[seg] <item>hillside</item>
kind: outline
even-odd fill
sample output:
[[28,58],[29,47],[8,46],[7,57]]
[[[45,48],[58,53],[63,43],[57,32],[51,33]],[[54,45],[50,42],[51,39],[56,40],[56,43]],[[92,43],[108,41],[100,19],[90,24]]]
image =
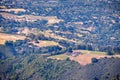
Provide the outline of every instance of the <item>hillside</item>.
[[1,0],[0,3],[0,80],[120,80],[120,22],[120,0]]
[[[73,61],[67,60],[55,60],[46,58],[46,56],[39,55],[35,55],[31,54],[33,55],[21,56],[20,56],[16,58],[7,59],[4,61],[0,61],[0,68],[1,66],[0,73],[0,79],[4,80],[8,79],[17,80],[15,79],[20,80],[22,79],[27,80],[31,80],[35,79],[40,80],[111,80],[115,78],[119,75],[120,77],[120,68],[119,70],[120,64],[120,59],[118,58],[103,58],[94,63],[89,64],[83,67],[81,66],[77,63]],[[4,66],[6,67],[3,67]]]
[[8,34],[0,33],[0,44],[5,44],[5,42],[10,40],[13,41],[20,40],[24,40],[25,38],[25,36],[16,35]]
[[[2,31],[12,33],[20,34],[21,29],[27,27],[30,29],[36,28],[38,31],[47,32],[45,31],[50,30],[52,31],[47,34],[53,34],[48,37],[50,37],[60,39],[61,36],[62,39],[65,40],[69,40],[77,45],[88,45],[92,46],[92,49],[95,50],[103,51],[107,51],[107,52],[113,49],[112,53],[117,53],[118,55],[120,51],[119,46],[120,48],[120,37],[118,37],[120,32],[119,33],[120,25],[120,17],[119,12],[120,10],[118,9],[119,5],[119,1],[116,0],[112,1],[108,0],[104,1],[105,0],[98,1],[100,0],[92,1],[87,0],[83,1],[75,0],[76,1],[64,0],[66,1],[58,0],[39,1],[35,0],[33,1],[29,0],[25,0],[25,4],[23,0],[19,1],[18,0],[14,0],[10,1],[6,0],[0,3],[1,7],[1,11],[3,7],[4,10],[0,12],[1,18],[1,23],[0,21]],[[52,35],[54,35],[59,36],[59,37],[52,37]],[[14,9],[18,9],[16,14]],[[11,11],[6,12],[7,9],[11,10]],[[24,9],[24,11],[18,10],[20,9]],[[5,9],[4,7],[1,6],[5,6]]]
[[[33,55],[21,56],[17,58],[7,59],[4,61],[0,61],[0,68],[1,66],[0,73],[0,79],[4,80],[8,79],[17,80],[15,79],[19,80],[23,80],[21,79],[28,80],[34,80],[32,79],[39,80],[58,80],[62,79],[60,78],[61,76],[66,70],[71,69],[74,67],[79,67],[81,66],[77,63],[73,61],[68,61],[64,60],[64,61],[57,60],[47,59],[46,56],[38,55],[37,55],[31,54]],[[6,67],[3,67],[4,66]]]
[[[113,79],[114,80],[114,78],[116,78],[115,74],[116,75],[119,75],[120,73],[120,69],[119,68],[120,64],[119,61],[120,59],[118,58],[114,59],[116,58],[107,58],[109,59],[104,58],[99,60],[98,61],[97,63],[93,63],[86,66],[80,69],[76,70],[76,68],[71,70],[70,70],[63,75],[64,77],[60,80],[112,80]],[[115,80],[119,80],[120,79],[115,79]]]

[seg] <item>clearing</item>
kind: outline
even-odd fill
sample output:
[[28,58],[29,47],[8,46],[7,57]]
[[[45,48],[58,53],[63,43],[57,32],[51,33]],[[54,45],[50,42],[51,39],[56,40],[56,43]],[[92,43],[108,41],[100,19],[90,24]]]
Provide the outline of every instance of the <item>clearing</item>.
[[91,54],[104,55],[108,54],[105,52],[94,51],[84,50],[77,50],[75,51],[79,51],[84,54],[84,53],[87,54],[85,53]]
[[101,59],[99,58],[109,57],[105,54],[108,54],[105,52],[100,52],[96,51],[82,50],[76,50],[74,51],[81,52],[81,54],[79,54],[79,55],[75,57],[73,56],[69,56],[71,60],[73,60],[81,64],[82,65],[86,65],[91,63],[91,59],[94,58]]
[[35,43],[34,40],[32,43],[37,46],[42,47],[51,46],[55,46],[59,45],[57,42],[51,41],[39,40],[39,43]]
[[64,60],[68,58],[69,56],[65,54],[59,54],[61,55],[56,55],[48,57],[48,58],[60,60]]
[[91,59],[94,58],[101,59],[99,58],[109,57],[106,55],[102,55],[96,54],[92,54],[86,53],[88,54],[81,54],[76,57],[70,56],[70,59],[75,61],[81,64],[82,65],[86,65],[91,63]]
[[6,42],[4,41],[9,41],[10,39],[10,41],[23,40],[27,37],[19,35],[8,34],[4,33],[0,33],[0,44],[4,44]]
[[91,63],[91,59],[94,58],[100,59],[101,58],[107,57],[108,58],[115,57],[119,57],[120,59],[120,55],[112,55],[114,56],[105,55],[108,53],[104,52],[93,51],[83,50],[74,50],[78,52],[79,51],[82,53],[77,56],[76,57],[67,55],[65,54],[63,54],[47,57],[53,59],[64,60],[69,57],[71,61],[72,60],[73,60],[79,63],[84,66]]
[[50,25],[56,23],[58,23],[64,20],[60,19],[58,19],[57,16],[41,16],[27,15],[20,15],[22,16],[14,15],[9,13],[5,13],[1,12],[0,15],[2,15],[2,17],[6,18],[4,19],[9,19],[14,20],[19,22],[23,22],[27,21],[28,22],[32,22],[40,20],[46,20],[49,22],[46,24]]

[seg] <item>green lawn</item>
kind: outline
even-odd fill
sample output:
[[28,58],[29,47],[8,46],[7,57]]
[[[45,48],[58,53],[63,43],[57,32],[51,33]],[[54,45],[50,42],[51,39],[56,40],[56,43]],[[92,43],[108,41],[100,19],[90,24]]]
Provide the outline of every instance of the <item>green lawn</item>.
[[106,55],[108,53],[104,52],[94,51],[84,50],[80,50],[80,52],[85,53],[95,54],[100,55]]
[[64,59],[68,58],[68,56],[64,54],[59,54],[61,55],[56,55],[48,57],[48,58],[55,59],[66,60]]

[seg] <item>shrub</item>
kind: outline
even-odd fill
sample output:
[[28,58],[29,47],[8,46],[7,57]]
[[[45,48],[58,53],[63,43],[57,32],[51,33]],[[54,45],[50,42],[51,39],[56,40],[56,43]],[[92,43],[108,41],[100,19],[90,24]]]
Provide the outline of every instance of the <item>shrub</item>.
[[92,63],[97,63],[98,61],[98,59],[94,58],[91,59]]

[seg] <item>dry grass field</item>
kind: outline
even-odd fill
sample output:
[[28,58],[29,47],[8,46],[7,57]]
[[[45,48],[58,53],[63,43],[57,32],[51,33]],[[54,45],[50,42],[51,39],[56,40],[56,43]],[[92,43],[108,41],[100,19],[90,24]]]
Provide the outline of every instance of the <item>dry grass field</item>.
[[34,40],[32,43],[37,46],[41,47],[54,46],[60,45],[56,42],[52,41],[46,41],[40,40],[39,43],[35,43]]
[[79,63],[84,66],[85,65],[90,64],[91,63],[91,59],[94,58],[101,59],[99,58],[109,57],[107,55],[103,55],[91,54],[85,53],[87,54],[81,54],[75,57],[73,56],[69,56],[65,54],[58,55],[47,57],[53,59],[64,60],[69,57],[71,61],[72,60],[73,60]]
[[91,59],[94,58],[100,59],[101,58],[108,57],[106,58],[116,57],[120,58],[120,55],[116,55],[110,56],[105,54],[107,53],[103,52],[92,51],[84,50],[76,50],[79,51],[83,54],[79,54],[79,55],[75,57],[73,56],[69,56],[65,54],[63,54],[47,57],[53,59],[64,60],[69,57],[71,61],[72,60],[73,60],[79,63],[84,66],[91,63]]
[[5,42],[6,41],[10,41],[8,40],[14,41],[19,40],[23,40],[27,37],[19,35],[14,35],[2,33],[0,33],[0,44],[4,44]]
[[[55,16],[41,16],[27,15],[20,15],[22,16],[14,15],[9,13],[1,12],[0,15],[3,15],[1,16],[7,19],[16,20],[14,21],[22,22],[26,21],[29,22],[33,22],[39,20],[48,20],[48,23],[46,24],[50,25],[56,23],[58,23],[64,20],[59,19]],[[10,10],[16,11],[16,13],[21,10],[22,11],[23,11],[25,10],[17,9],[18,10],[14,9],[7,9],[9,10],[5,9],[7,11],[12,11]],[[3,9],[3,11],[4,11],[4,10]]]
[[61,55],[56,55],[48,57],[48,58],[60,60],[64,60],[69,57],[68,55],[64,54],[59,54]]
[[75,51],[80,51],[81,53],[86,54],[86,53],[89,54],[93,54],[102,55],[106,55],[108,53],[105,52],[95,51],[83,50],[77,50]]
[[81,64],[82,65],[86,65],[91,63],[91,59],[94,58],[100,59],[101,58],[108,57],[105,55],[100,55],[94,54],[90,54],[86,53],[88,54],[81,54],[76,57],[70,56],[70,59],[75,61]]
[[79,55],[75,57],[73,56],[69,56],[71,60],[73,60],[81,64],[82,65],[86,65],[91,63],[91,59],[94,58],[100,59],[101,58],[108,57],[106,58],[116,57],[120,58],[120,55],[113,55],[111,56],[106,54],[108,53],[104,52],[94,51],[82,50],[76,50],[79,51],[83,54],[79,54]]

